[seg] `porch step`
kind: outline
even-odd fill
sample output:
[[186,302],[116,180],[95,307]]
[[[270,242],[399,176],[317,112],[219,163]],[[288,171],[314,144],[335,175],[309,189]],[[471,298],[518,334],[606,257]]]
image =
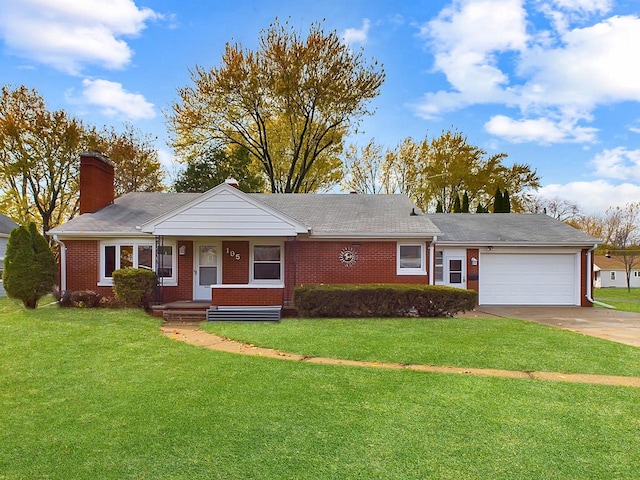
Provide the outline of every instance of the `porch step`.
[[209,308],[206,313],[206,320],[211,321],[279,321],[281,317],[281,306],[218,306]]
[[207,315],[206,310],[202,309],[192,309],[194,308],[182,310],[174,309],[163,310],[162,316],[165,321],[203,321],[207,319]]

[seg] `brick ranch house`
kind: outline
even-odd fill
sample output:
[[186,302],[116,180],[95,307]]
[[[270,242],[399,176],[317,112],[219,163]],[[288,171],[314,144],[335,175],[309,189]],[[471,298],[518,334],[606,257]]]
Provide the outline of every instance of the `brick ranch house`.
[[295,285],[326,283],[404,283],[446,285],[478,291],[479,304],[558,305],[591,306],[593,250],[599,241],[545,215],[523,214],[422,214],[405,195],[323,194],[247,194],[226,183],[201,194],[179,193],[132,193],[114,199],[114,167],[108,158],[92,151],[81,155],[80,188],[80,215],[49,232],[61,246],[61,290],[92,290],[104,295],[112,295],[112,272],[117,268],[136,267],[153,269],[159,275],[161,302],[204,300],[215,306],[291,306]]

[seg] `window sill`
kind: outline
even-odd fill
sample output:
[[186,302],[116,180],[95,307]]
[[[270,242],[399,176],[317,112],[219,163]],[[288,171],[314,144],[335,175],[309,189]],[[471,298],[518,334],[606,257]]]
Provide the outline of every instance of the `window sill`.
[[417,276],[426,276],[426,271],[424,270],[406,270],[402,269],[404,270],[398,270],[397,273],[398,276],[406,276],[410,275]]

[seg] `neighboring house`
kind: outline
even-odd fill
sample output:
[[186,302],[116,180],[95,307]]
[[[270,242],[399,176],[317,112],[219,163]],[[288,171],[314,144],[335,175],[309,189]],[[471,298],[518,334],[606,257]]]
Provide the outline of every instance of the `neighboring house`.
[[4,258],[6,251],[6,247],[8,240],[9,235],[11,231],[19,225],[4,215],[0,213],[0,296],[4,296],[5,294],[2,283],[2,275],[4,264]]
[[[603,288],[614,287],[627,288],[627,283],[625,265],[622,258],[613,256],[609,257],[602,255],[594,255],[594,272],[595,276],[594,285],[597,288]],[[630,284],[631,288],[640,288],[640,263],[631,271],[630,280]]]
[[421,214],[407,197],[400,195],[317,194],[246,194],[226,183],[202,194],[172,193],[133,193],[113,199],[113,163],[98,153],[86,153],[81,158],[80,189],[81,215],[49,232],[61,245],[61,289],[66,290],[92,290],[111,295],[112,271],[125,267],[151,268],[159,274],[161,301],[206,300],[217,306],[291,306],[294,286],[324,283],[405,283],[446,285],[478,291],[480,304],[591,305],[592,251],[599,241],[545,215],[489,214]]

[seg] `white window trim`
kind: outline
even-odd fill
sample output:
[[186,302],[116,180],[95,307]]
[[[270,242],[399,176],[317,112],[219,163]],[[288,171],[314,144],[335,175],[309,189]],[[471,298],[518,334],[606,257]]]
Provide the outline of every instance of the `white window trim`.
[[[138,246],[152,246],[152,268],[154,272],[157,270],[156,263],[156,246],[154,240],[136,238],[132,239],[104,240],[99,243],[99,280],[96,286],[113,286],[113,277],[105,277],[104,273],[105,269],[105,246],[114,246],[118,247],[116,251],[116,269],[120,268],[119,265],[120,257],[118,254],[119,247],[124,246],[133,246],[133,257],[134,265],[137,265]],[[177,245],[175,241],[170,240],[164,242],[164,246],[172,246],[172,277],[163,277],[162,282],[163,286],[177,286]]]
[[[397,264],[397,275],[426,275],[426,247],[424,242],[397,242],[397,252],[396,256]],[[421,264],[420,268],[401,268],[400,263],[400,251],[402,246],[415,246],[420,247],[421,257]]]
[[610,274],[610,279],[611,281],[615,281],[616,279],[616,273],[615,271],[611,271]]
[[[445,257],[444,250],[434,250],[434,259],[433,266],[434,268],[432,277],[433,275],[434,284],[440,285],[444,285],[445,273]],[[438,265],[441,269],[441,278],[437,279],[437,271]],[[441,263],[438,263],[438,253],[440,253],[440,259]]]
[[[278,241],[267,241],[254,241],[250,242],[250,256],[249,267],[250,271],[249,274],[250,284],[263,285],[271,285],[284,287],[284,273],[285,275],[284,260],[285,255],[284,246],[284,242]],[[254,279],[254,246],[280,246],[280,280],[270,280]]]

